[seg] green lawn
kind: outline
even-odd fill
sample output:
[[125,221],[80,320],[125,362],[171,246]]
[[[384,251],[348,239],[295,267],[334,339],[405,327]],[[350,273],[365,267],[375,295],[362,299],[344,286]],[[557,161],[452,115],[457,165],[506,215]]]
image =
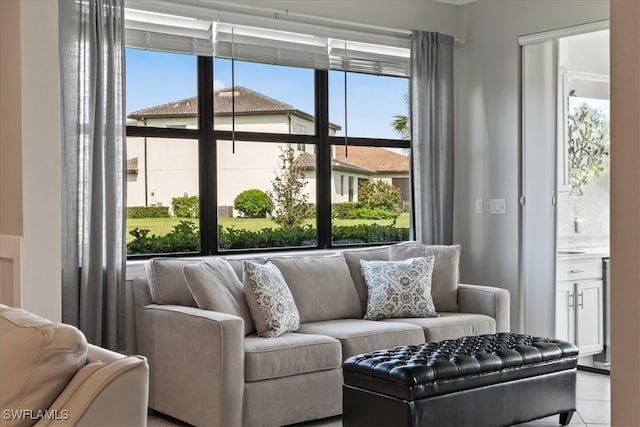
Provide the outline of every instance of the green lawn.
[[[136,228],[145,229],[149,229],[151,234],[164,235],[171,231],[175,225],[182,221],[188,219],[180,218],[137,218],[135,219],[127,218],[127,243],[134,239],[128,232]],[[251,231],[257,231],[266,228],[276,228],[279,226],[270,219],[230,218],[220,218],[219,221],[222,226],[227,228],[232,227],[236,229],[243,229]],[[332,224],[342,226],[362,224],[373,224],[388,225],[392,224],[393,220],[334,220]],[[409,228],[409,213],[402,213],[396,221],[396,226],[402,228]],[[315,225],[315,220],[309,220],[306,224]],[[198,226],[199,221],[196,219],[191,220]]]

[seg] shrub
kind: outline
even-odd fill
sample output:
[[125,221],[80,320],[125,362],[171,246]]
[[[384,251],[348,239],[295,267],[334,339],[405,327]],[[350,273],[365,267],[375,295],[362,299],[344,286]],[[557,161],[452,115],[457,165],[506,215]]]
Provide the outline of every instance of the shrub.
[[274,228],[267,228],[257,231],[249,231],[244,229],[240,229],[219,227],[219,245],[220,249],[240,249],[301,246],[311,246],[316,244],[316,230],[310,225],[304,226],[294,226],[272,229]]
[[401,194],[399,189],[384,181],[380,180],[368,180],[359,186],[358,193],[359,202],[370,208],[381,208],[393,211],[397,209],[398,205],[401,200]]
[[134,206],[130,207],[127,207],[127,218],[166,218],[170,217],[169,212],[169,208],[166,206]]
[[174,252],[191,252],[198,251],[200,242],[198,230],[194,223],[190,221],[180,221],[168,234],[161,236],[153,234],[149,236],[150,230],[135,228],[128,233],[135,237],[131,242],[127,244],[127,254],[171,253]]
[[242,192],[234,199],[234,208],[240,212],[245,216],[251,218],[265,218],[273,209],[273,204],[268,194],[258,189],[250,189]]
[[359,243],[372,243],[395,242],[404,241],[409,239],[409,228],[398,228],[393,225],[363,224],[349,226],[332,226],[332,238],[335,245]]
[[362,207],[363,206],[361,203],[353,202],[344,202],[342,203],[338,203],[332,204],[332,217],[336,219],[351,219],[353,211]]
[[377,220],[394,219],[398,217],[400,213],[383,208],[378,208],[362,207],[352,211],[352,215],[350,219],[364,219]]
[[359,203],[348,202],[346,203],[340,203],[332,205],[332,216],[336,219],[367,219],[374,220],[393,219],[397,218],[399,214],[396,212],[385,208],[377,207],[372,208]]
[[182,197],[176,197],[172,199],[172,203],[173,215],[180,218],[199,218],[199,196],[184,196]]

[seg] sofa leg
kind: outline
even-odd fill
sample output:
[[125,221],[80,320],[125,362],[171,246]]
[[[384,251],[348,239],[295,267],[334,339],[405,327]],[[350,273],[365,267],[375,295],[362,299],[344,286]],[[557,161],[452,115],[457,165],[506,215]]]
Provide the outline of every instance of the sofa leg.
[[569,424],[575,411],[570,411],[559,414],[560,415],[559,421],[562,426],[570,425]]

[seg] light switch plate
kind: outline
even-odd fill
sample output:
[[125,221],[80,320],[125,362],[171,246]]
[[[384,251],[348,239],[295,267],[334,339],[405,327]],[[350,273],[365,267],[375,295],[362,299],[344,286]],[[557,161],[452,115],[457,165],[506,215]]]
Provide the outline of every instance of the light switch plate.
[[506,214],[506,199],[504,198],[497,198],[493,199],[489,199],[489,214]]

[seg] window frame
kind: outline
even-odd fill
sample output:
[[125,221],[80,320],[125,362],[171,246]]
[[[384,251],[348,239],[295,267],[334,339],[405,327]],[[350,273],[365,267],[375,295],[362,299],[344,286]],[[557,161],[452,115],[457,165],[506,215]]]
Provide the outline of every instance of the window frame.
[[[314,70],[315,122],[315,134],[249,132],[245,131],[226,131],[214,129],[214,90],[213,57],[197,56],[198,129],[126,125],[126,137],[148,137],[198,140],[198,164],[200,216],[199,220],[200,250],[192,252],[134,254],[128,255],[126,259],[146,259],[159,256],[181,257],[188,256],[225,255],[237,253],[264,252],[274,252],[346,248],[345,245],[332,245],[331,190],[331,160],[332,146],[337,145],[362,146],[411,149],[411,142],[402,139],[338,136],[329,136],[329,70]],[[218,249],[218,220],[217,211],[218,205],[217,182],[217,140],[227,141],[231,140],[264,143],[313,145],[316,156],[316,238],[316,246],[254,248],[237,250],[233,249]],[[381,242],[347,245],[346,247],[381,246],[393,242]],[[410,215],[410,230],[414,227],[413,221],[414,215]]]

